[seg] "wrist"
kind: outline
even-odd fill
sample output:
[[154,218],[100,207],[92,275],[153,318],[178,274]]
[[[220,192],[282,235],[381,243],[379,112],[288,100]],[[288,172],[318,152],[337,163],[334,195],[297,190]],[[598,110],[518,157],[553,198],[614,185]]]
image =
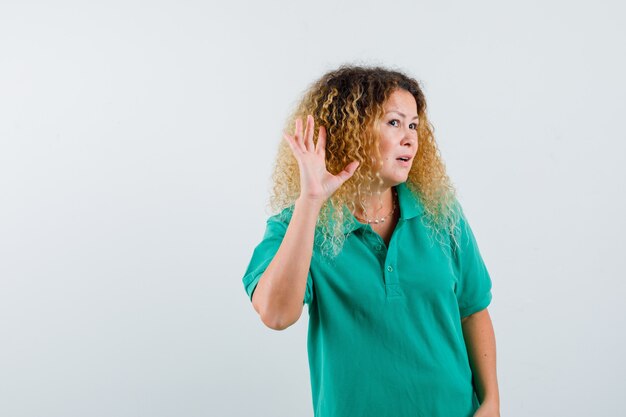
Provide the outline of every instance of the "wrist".
[[320,211],[325,202],[325,200],[307,197],[299,196],[295,202],[295,206],[317,211],[318,212]]
[[489,408],[498,409],[499,409],[500,405],[500,402],[499,397],[495,396],[488,396],[481,402],[481,406],[485,406]]

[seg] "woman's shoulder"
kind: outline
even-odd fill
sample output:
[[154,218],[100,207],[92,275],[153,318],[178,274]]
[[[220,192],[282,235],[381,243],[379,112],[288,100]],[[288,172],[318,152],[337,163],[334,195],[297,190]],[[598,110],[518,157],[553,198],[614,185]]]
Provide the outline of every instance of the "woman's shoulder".
[[287,225],[289,224],[292,217],[295,206],[291,205],[280,210],[276,213],[268,217],[267,222],[278,222]]

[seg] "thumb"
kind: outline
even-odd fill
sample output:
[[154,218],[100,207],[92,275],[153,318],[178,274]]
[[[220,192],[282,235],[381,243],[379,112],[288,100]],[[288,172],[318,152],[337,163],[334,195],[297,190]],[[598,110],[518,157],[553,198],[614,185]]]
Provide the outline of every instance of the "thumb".
[[344,182],[350,178],[354,173],[359,164],[359,162],[357,161],[353,161],[344,168],[344,170],[337,174],[342,180],[342,182]]

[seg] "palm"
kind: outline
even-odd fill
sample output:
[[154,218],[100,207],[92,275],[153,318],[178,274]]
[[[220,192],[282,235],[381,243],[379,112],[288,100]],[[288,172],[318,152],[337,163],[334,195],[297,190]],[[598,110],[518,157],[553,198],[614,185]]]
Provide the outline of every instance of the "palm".
[[301,195],[310,198],[323,201],[327,200],[346,180],[350,178],[358,166],[358,162],[354,161],[347,165],[344,170],[335,175],[328,172],[326,168],[325,156],[326,132],[324,127],[320,126],[317,145],[314,144],[313,139],[314,124],[312,116],[307,116],[307,122],[306,131],[302,134],[302,127],[300,119],[296,119],[296,127],[294,136],[284,135],[298,163],[300,172]]

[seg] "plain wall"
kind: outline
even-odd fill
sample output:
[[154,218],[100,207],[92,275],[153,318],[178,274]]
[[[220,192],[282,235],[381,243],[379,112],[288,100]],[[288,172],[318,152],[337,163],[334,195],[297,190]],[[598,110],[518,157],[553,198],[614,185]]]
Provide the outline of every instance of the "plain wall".
[[626,340],[624,228],[624,180],[626,81],[624,5],[617,1],[481,1],[383,2],[347,0],[307,2],[247,1],[1,2],[0,17],[0,415],[10,417],[313,416],[306,349],[307,310],[297,324],[280,333],[264,327],[249,302],[240,279],[264,231],[272,165],[285,117],[306,87],[325,72],[343,63],[381,64],[403,70],[422,82],[440,150],[492,277],[494,298],[489,308],[495,329],[502,416],[621,416],[623,409]]

